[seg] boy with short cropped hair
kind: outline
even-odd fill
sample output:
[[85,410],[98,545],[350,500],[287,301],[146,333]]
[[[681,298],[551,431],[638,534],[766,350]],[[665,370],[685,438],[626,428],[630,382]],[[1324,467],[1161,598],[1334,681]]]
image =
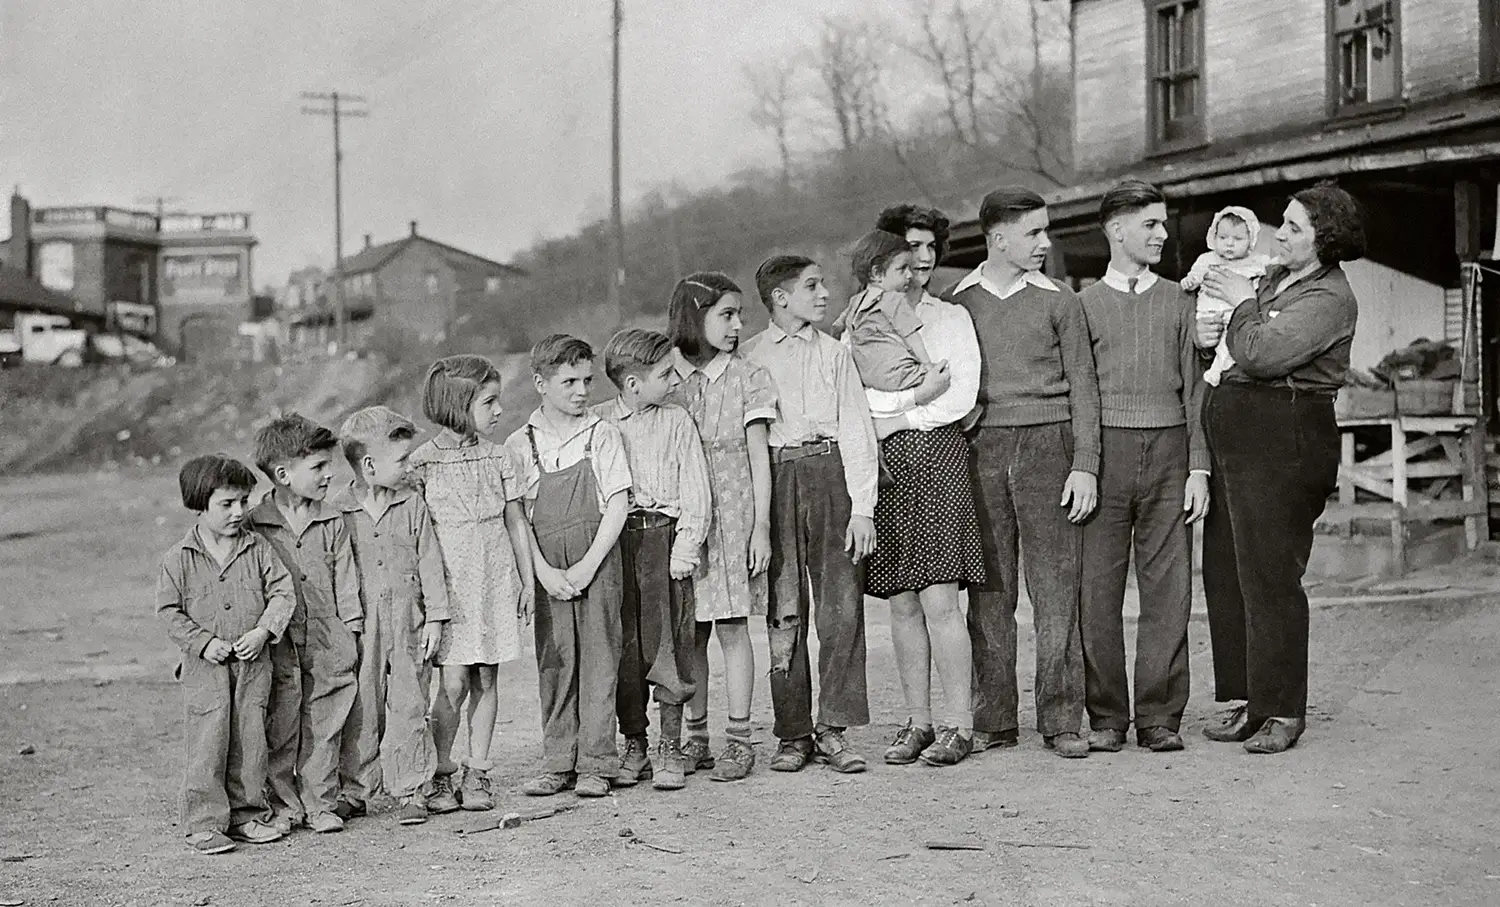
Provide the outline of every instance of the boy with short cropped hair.
[[[864,392],[849,349],[815,327],[825,316],[829,294],[817,263],[803,256],[781,255],[765,260],[755,275],[760,298],[771,312],[771,325],[745,345],[744,358],[770,372],[779,393],[778,414],[769,431],[772,465],[772,551],[768,618],[772,660],[771,682],[778,749],[770,769],[795,773],[815,757],[842,773],[863,772],[868,763],[845,742],[844,729],[868,723],[862,562],[875,548],[874,512],[878,478],[877,443]],[[811,672],[807,651],[809,617],[817,620],[819,642],[819,713],[813,722]]]
[[344,732],[342,801],[358,809],[382,788],[400,802],[399,824],[416,825],[427,821],[428,811],[422,791],[434,775],[438,763],[428,713],[431,662],[439,646],[449,614],[443,562],[431,516],[423,498],[409,482],[407,462],[417,437],[414,423],[384,405],[358,410],[342,424],[339,434],[342,451],[354,473],[354,482],[334,496],[334,506],[346,516],[367,617],[361,638],[356,700]]
[[253,527],[272,545],[291,573],[298,603],[287,634],[273,650],[274,676],[268,725],[271,794],[278,827],[287,832],[300,820],[319,833],[342,831],[345,817],[360,811],[339,801],[339,771],[343,731],[355,698],[358,635],[363,631],[363,609],[349,532],[340,512],[325,501],[332,478],[332,459],[339,443],[332,432],[293,412],[278,418],[257,432],[255,462],[275,487],[250,514]]
[[[620,397],[594,407],[594,412],[621,431],[631,475],[630,511],[620,542],[624,584],[622,603],[623,640],[617,691],[617,714],[626,745],[615,784],[627,787],[650,777],[658,790],[677,790],[685,785],[686,764],[681,749],[682,712],[700,680],[694,676],[695,609],[692,580],[708,530],[711,505],[708,466],[697,429],[686,409],[664,403],[681,382],[670,337],[653,331],[630,329],[617,333],[605,348],[605,373],[620,390]],[[646,734],[648,687],[653,688],[659,711],[659,740],[655,767],[649,758]]]
[[1051,247],[1046,200],[1029,188],[1011,185],[986,194],[979,212],[987,259],[954,287],[949,298],[970,312],[981,350],[980,420],[972,441],[976,494],[986,566],[987,583],[970,588],[968,620],[974,648],[974,753],[1018,743],[1017,630],[1016,613],[1022,556],[1035,620],[1037,659],[1035,690],[1037,721],[1045,746],[1064,758],[1087,758],[1089,748],[1081,733],[1084,699],[1083,664],[1079,625],[1082,523],[1096,507],[1100,451],[1100,398],[1086,315],[1075,293],[1042,274]]
[[587,403],[594,379],[594,352],[579,338],[558,334],[546,337],[531,350],[533,381],[542,401],[524,426],[506,440],[517,461],[532,526],[532,554],[538,586],[535,629],[543,728],[544,770],[522,788],[528,796],[550,796],[572,786],[579,797],[605,797],[621,766],[615,738],[617,680],[622,647],[622,579],[618,540],[627,518],[632,480],[619,430],[590,411]]
[[188,747],[180,805],[181,822],[191,847],[202,854],[216,854],[234,849],[234,840],[260,844],[279,840],[283,834],[271,826],[265,791],[267,756],[265,719],[273,672],[266,645],[281,639],[296,602],[289,572],[268,545],[245,527],[248,499],[255,486],[255,475],[243,464],[218,454],[190,459],[178,473],[182,505],[197,515],[193,528],[163,557],[157,583],[156,612],[184,656],[176,672],[183,686]]

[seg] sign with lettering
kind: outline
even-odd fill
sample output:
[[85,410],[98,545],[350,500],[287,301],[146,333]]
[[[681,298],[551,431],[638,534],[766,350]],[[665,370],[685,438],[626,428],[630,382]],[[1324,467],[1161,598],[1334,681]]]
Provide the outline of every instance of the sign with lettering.
[[94,223],[100,221],[101,217],[100,209],[96,207],[71,207],[67,208],[53,208],[37,209],[34,213],[34,221],[39,224],[73,224]]
[[185,214],[164,215],[160,221],[160,231],[164,232],[243,232],[249,230],[249,216],[242,213],[208,214],[207,215]]
[[59,292],[68,293],[74,289],[75,282],[74,261],[74,248],[71,242],[52,241],[42,244],[38,250],[38,278],[45,287]]
[[105,210],[105,222],[111,225],[124,227],[147,232],[155,232],[157,228],[157,220],[155,216],[148,213],[109,208]]
[[241,288],[241,259],[239,255],[225,254],[202,254],[198,255],[177,255],[165,256],[162,261],[162,288],[164,295],[175,295],[185,293],[196,295],[230,295],[238,293]]

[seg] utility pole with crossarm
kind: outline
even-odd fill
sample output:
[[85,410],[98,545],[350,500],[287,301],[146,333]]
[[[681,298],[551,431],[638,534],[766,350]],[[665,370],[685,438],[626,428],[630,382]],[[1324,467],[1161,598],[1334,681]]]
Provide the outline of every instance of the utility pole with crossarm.
[[330,117],[333,127],[334,162],[335,252],[334,282],[336,334],[339,352],[343,353],[348,341],[342,251],[341,122],[344,118],[360,118],[369,116],[366,109],[352,109],[346,105],[366,103],[363,97],[335,91],[325,92],[301,92],[302,99],[328,102],[328,107],[302,107],[303,114]]

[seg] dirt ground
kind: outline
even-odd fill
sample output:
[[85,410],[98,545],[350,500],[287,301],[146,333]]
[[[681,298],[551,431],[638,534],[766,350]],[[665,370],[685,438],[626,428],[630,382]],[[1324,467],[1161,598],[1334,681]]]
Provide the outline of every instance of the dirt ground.
[[[181,744],[179,694],[170,676],[175,657],[151,614],[151,586],[159,554],[184,531],[171,475],[53,476],[0,482],[0,843],[0,904],[236,905],[729,904],[1307,905],[1500,903],[1496,734],[1500,721],[1500,599],[1492,570],[1473,565],[1429,577],[1431,594],[1409,585],[1383,597],[1321,600],[1313,612],[1312,715],[1302,745],[1283,757],[1251,757],[1235,746],[1211,745],[1197,732],[1214,711],[1206,623],[1192,622],[1193,694],[1181,754],[1156,755],[1134,750],[1067,763],[1044,751],[1033,731],[1016,750],[991,751],[950,770],[884,766],[877,757],[901,716],[885,611],[870,608],[869,677],[874,724],[850,735],[873,761],[869,774],[846,778],[819,767],[788,777],[763,770],[772,750],[768,687],[759,685],[754,720],[761,767],[743,784],[724,785],[693,777],[684,792],[622,791],[576,809],[514,830],[459,834],[482,817],[458,813],[409,830],[382,813],[329,837],[302,833],[272,845],[210,858],[189,854],[174,823]],[[514,791],[534,767],[540,740],[533,668],[523,662],[504,667],[496,754],[500,812],[537,807]],[[929,851],[929,841],[963,841],[983,850]],[[714,714],[722,720],[722,682],[714,675]]]

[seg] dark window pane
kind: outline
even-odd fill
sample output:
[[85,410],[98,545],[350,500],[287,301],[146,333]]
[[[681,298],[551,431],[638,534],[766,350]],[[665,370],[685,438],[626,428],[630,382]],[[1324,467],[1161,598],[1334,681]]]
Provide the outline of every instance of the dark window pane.
[[1178,50],[1177,69],[1197,69],[1199,59],[1198,36],[1200,13],[1196,2],[1182,6],[1182,14],[1179,20],[1180,32],[1180,42]]

